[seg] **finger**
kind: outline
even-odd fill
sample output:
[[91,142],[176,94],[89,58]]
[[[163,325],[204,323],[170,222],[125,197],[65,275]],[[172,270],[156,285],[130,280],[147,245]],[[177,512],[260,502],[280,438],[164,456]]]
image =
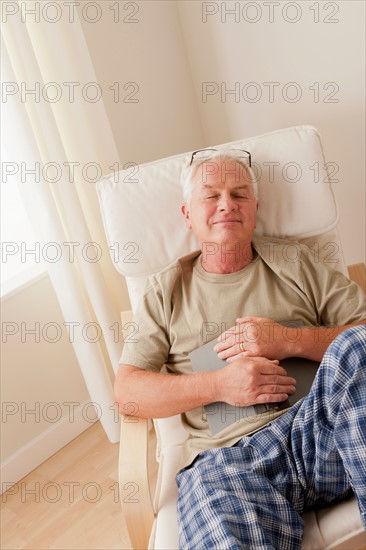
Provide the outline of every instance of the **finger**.
[[286,401],[288,398],[288,394],[286,393],[275,393],[273,394],[261,394],[256,398],[255,403],[259,404],[266,403],[274,403]]
[[227,337],[226,339],[216,343],[214,347],[214,351],[219,352],[223,351],[231,347],[238,346],[239,346],[242,339],[239,334],[231,334],[233,335]]
[[270,360],[263,362],[260,366],[260,370],[261,374],[265,375],[274,374],[285,376],[287,375],[287,371],[281,366],[280,365],[278,360],[273,360],[271,361]]
[[284,385],[273,384],[269,385],[264,385],[260,387],[260,394],[263,395],[263,394],[272,395],[282,394],[287,396],[292,394],[296,392],[296,387],[293,385]]
[[[229,363],[235,361],[239,359],[260,359],[262,358],[258,356],[258,354],[246,348],[245,352],[241,351],[233,355],[228,354],[227,352],[227,357],[224,357],[223,354],[218,354],[219,358],[225,360]],[[257,365],[257,369],[260,375],[261,374],[262,374],[261,366]],[[272,360],[274,361],[273,365],[279,364],[278,360]],[[281,374],[286,374],[286,372],[281,372]]]
[[239,343],[234,345],[229,347],[225,349],[219,350],[214,349],[217,351],[218,355],[219,358],[224,360],[230,357],[237,357],[237,358],[246,356],[245,352],[250,351],[245,349],[243,350]]
[[219,341],[217,342],[224,342],[228,340],[235,340],[235,338],[237,343],[242,331],[242,327],[237,323],[236,324],[228,329],[221,333],[217,340]]
[[246,316],[247,317],[240,318],[236,318],[236,323],[238,324],[247,323],[245,322],[250,322],[261,319],[262,318],[258,317]]
[[239,354],[235,351],[235,347],[231,347],[218,353],[218,355],[219,359],[223,360],[227,360],[231,359],[232,361],[235,357],[235,360],[240,358],[240,354]]
[[221,339],[216,343],[214,347],[214,351],[221,351],[227,348],[228,347],[232,346],[232,338],[230,337],[225,338],[221,337],[223,336],[222,334],[219,338]]
[[215,344],[214,348],[213,348],[215,352],[219,353],[228,349],[231,347],[232,347],[232,343],[230,341],[226,340],[227,341],[220,342],[216,344]]
[[248,350],[244,353],[228,358],[227,361],[234,360],[234,358],[243,360],[243,365],[247,365],[248,360],[251,368],[251,371],[260,375],[265,374],[273,374],[288,375],[285,369],[279,365],[279,360],[275,359],[268,359],[262,356],[259,356],[253,353]]
[[296,379],[292,377],[288,376],[271,375],[267,375],[262,378],[262,382],[260,384],[261,389],[265,386],[270,385],[274,387],[274,392],[276,388],[282,388],[282,390],[284,386],[289,387],[287,386],[296,387]]

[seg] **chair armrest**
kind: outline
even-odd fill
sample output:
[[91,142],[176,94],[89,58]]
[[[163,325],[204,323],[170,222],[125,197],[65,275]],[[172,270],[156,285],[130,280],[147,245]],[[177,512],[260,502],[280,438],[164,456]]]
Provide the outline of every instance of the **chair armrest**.
[[142,550],[148,548],[148,543],[155,516],[151,497],[148,464],[149,420],[141,418],[122,415],[119,460],[119,486],[122,509],[133,548]]
[[366,294],[366,267],[364,263],[359,263],[357,264],[353,264],[349,266],[348,267],[349,277],[361,287]]

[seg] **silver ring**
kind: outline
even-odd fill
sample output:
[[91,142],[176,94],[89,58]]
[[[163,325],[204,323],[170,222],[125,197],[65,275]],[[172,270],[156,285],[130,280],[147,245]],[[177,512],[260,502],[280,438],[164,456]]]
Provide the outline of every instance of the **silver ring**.
[[246,351],[242,342],[239,344],[239,346],[241,351],[244,352]]

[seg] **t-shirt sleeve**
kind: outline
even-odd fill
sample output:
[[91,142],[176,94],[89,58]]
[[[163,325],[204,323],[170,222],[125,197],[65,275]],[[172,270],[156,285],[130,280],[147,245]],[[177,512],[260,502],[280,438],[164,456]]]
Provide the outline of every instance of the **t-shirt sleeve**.
[[305,246],[301,264],[302,281],[305,291],[318,313],[319,324],[325,326],[340,326],[351,323],[362,321],[365,317],[365,295],[360,287],[340,272],[326,265],[320,260],[317,261],[313,258],[310,250]]
[[140,301],[133,319],[134,333],[125,339],[120,360],[120,364],[127,364],[142,368],[150,371],[159,372],[168,358],[170,346],[168,337],[166,317],[166,313],[164,307],[164,298],[159,284],[155,277],[150,277],[147,281],[143,296]]

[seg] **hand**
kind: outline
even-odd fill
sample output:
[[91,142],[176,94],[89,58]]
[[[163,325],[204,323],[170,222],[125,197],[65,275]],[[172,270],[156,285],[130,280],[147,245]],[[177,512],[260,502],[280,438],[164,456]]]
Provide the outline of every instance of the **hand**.
[[[255,317],[245,317],[243,318],[237,318],[235,326],[221,334],[214,349],[218,354],[219,358],[229,362],[246,357],[266,357],[269,359],[283,359],[295,354],[294,345],[297,342],[298,328],[285,327],[269,318]],[[292,334],[295,330],[297,334]]]
[[253,357],[233,361],[217,371],[215,371],[217,400],[225,402],[235,406],[246,406],[261,403],[269,403],[285,401],[289,395],[295,392],[296,388],[296,380],[288,376],[284,368],[279,365],[277,360],[271,360],[261,357]]

